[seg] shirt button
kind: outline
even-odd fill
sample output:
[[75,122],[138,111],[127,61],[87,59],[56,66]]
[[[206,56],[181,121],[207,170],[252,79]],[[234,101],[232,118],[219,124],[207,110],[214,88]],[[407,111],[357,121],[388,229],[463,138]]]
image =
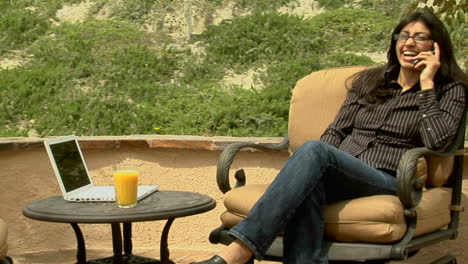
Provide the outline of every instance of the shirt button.
[[432,129],[431,128],[427,128],[427,131],[431,131]]
[[422,116],[424,119],[427,115],[426,114],[422,114]]
[[424,94],[419,94],[419,97],[422,97],[423,95]]

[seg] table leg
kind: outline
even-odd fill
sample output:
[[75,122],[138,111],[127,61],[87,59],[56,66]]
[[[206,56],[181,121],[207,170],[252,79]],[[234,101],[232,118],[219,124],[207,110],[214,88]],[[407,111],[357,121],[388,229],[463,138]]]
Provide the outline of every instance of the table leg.
[[77,264],[86,264],[86,251],[84,239],[82,232],[77,223],[71,223],[71,225],[75,233],[75,234],[77,241],[77,254],[76,256],[77,260]]
[[126,256],[130,256],[132,253],[133,246],[132,243],[132,223],[123,223],[123,229],[124,249],[124,253]]
[[[114,256],[89,261],[88,264],[102,264],[106,263],[121,264],[125,263],[146,264],[174,264],[176,263],[169,259],[168,236],[170,228],[175,219],[173,218],[167,221],[162,231],[160,247],[160,260],[157,260],[140,256],[136,256],[132,255],[132,242],[131,238],[132,234],[132,223],[123,223],[123,242],[122,239],[122,232],[120,223],[111,223],[112,231],[112,240]],[[84,249],[84,241],[81,234],[81,242],[77,243]],[[86,258],[84,254],[84,262],[78,262],[78,264],[86,264]],[[122,243],[124,250],[124,256],[122,253]],[[84,253],[84,250],[79,251]],[[77,240],[79,240],[77,235]]]
[[113,250],[114,254],[113,259],[113,263],[116,264],[121,264],[123,263],[122,252],[122,236],[121,232],[120,223],[113,223],[111,224],[112,230]]
[[162,264],[176,264],[171,260],[169,259],[169,255],[170,255],[168,247],[168,238],[169,230],[172,224],[175,219],[171,217],[166,223],[163,229],[162,236],[161,234],[160,255],[160,260]]

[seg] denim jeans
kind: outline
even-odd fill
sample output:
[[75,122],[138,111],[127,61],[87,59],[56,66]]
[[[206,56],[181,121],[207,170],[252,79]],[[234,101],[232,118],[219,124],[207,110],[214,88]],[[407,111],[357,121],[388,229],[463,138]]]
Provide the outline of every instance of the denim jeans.
[[380,194],[396,195],[397,183],[395,177],[382,171],[369,166],[357,158],[323,142],[317,141],[309,141],[296,150],[271,184],[265,193],[257,202],[250,212],[248,217],[230,230],[230,234],[243,242],[252,249],[257,259],[261,259],[279,233],[283,232],[283,263],[328,263],[327,251],[324,245],[324,217],[323,212],[326,205],[336,201]]

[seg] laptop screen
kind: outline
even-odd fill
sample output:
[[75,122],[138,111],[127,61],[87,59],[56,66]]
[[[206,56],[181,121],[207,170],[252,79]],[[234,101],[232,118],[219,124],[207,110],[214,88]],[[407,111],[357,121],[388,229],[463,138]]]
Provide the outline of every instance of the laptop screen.
[[90,184],[90,181],[85,168],[84,163],[80,154],[77,144],[78,143],[74,140],[67,141],[50,145],[51,152],[53,156],[61,178],[64,187],[67,193],[69,192],[87,185]]

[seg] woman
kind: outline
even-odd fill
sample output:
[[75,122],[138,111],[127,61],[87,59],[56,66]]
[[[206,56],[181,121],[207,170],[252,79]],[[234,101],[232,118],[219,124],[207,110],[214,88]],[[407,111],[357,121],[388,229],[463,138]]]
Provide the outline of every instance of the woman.
[[327,263],[327,252],[324,246],[324,221],[323,210],[325,205],[336,201],[380,194],[395,195],[397,190],[396,173],[397,164],[403,153],[409,149],[422,146],[436,150],[443,148],[453,139],[465,109],[467,78],[455,61],[449,35],[442,22],[429,11],[417,12],[400,22],[393,32],[387,64],[358,73],[342,106],[335,119],[322,136],[320,141],[310,141],[301,146],[291,157],[265,193],[252,209],[248,217],[229,231],[237,239],[217,255],[201,263],[244,263],[253,257],[260,260],[279,232],[284,231],[283,259],[285,263]]

